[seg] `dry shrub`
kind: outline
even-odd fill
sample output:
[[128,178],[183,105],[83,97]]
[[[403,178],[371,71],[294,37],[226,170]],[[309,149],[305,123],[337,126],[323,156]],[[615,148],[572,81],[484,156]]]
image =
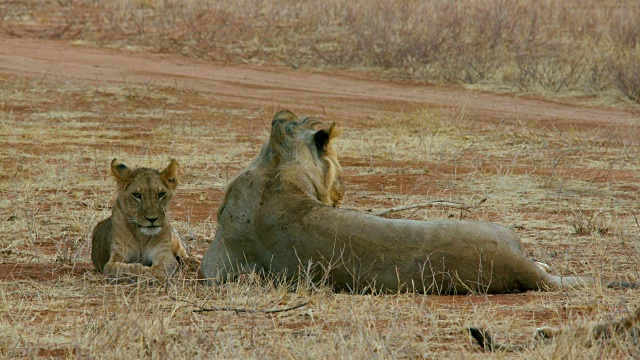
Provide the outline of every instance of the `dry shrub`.
[[573,213],[573,218],[570,222],[576,234],[581,235],[588,235],[594,233],[601,235],[606,235],[611,230],[611,225],[603,216],[602,212],[590,211],[586,211],[579,207]]
[[613,82],[619,90],[622,93],[629,99],[640,104],[640,50],[637,53],[633,54],[628,53],[620,54],[611,61]]
[[582,77],[584,70],[584,59],[570,56],[571,52],[565,53],[560,45],[554,44],[550,45],[536,47],[538,48],[525,47],[516,56],[516,61],[518,72],[517,84],[521,89],[534,90],[539,87],[546,91],[559,92],[566,90],[575,89]]
[[596,94],[615,89],[636,102],[638,97],[638,60],[637,51],[640,35],[640,5],[633,1],[603,2],[595,0],[574,0],[559,2],[491,0],[470,0],[458,2],[377,0],[368,2],[333,1],[243,0],[238,2],[163,0],[31,1],[21,0],[0,4],[0,30],[9,36],[75,39],[114,46],[138,46],[154,51],[230,62],[283,63],[293,67],[330,65],[335,67],[379,69],[394,77],[426,81],[455,81],[470,84],[480,82],[507,89],[558,93],[576,91]]
[[[374,3],[348,5],[349,9],[335,20],[340,29],[330,29],[334,33],[340,33],[340,42],[325,48],[320,57],[331,65],[342,66],[370,66],[392,71],[400,76],[423,80],[452,80],[472,83],[492,77],[504,59],[502,52],[506,34],[513,27],[514,17],[510,7],[502,6],[503,1],[491,2],[472,2],[471,9],[464,3],[446,2],[428,2],[422,3],[381,0]],[[326,40],[324,32],[317,32],[315,42],[322,43]],[[476,13],[476,17],[470,17],[469,13]]]

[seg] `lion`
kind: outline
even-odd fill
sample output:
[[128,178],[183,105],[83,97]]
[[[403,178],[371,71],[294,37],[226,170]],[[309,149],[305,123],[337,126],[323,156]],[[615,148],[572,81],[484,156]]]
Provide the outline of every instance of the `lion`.
[[117,183],[115,203],[110,217],[98,223],[92,233],[92,247],[91,258],[96,270],[106,275],[107,279],[114,281],[132,280],[147,274],[163,283],[167,282],[179,265],[177,257],[193,268],[197,266],[179,237],[173,233],[167,211],[178,183],[179,167],[177,160],[172,160],[166,168],[160,172],[149,168],[139,168],[131,169],[116,159],[111,162],[111,172]]
[[640,314],[640,306],[635,311],[627,316],[615,321],[604,322],[593,326],[584,326],[573,330],[566,328],[541,327],[536,329],[534,335],[534,343],[523,345],[519,344],[515,345],[503,344],[497,343],[489,331],[480,328],[472,327],[468,328],[470,334],[475,341],[484,349],[488,351],[493,351],[516,352],[534,348],[538,341],[546,342],[551,339],[561,336],[572,336],[581,341],[584,346],[591,346],[594,340],[599,340],[610,339],[614,337],[625,338],[625,337],[637,340],[639,336]]
[[[224,281],[243,273],[256,272],[281,276],[291,280],[302,279],[326,283],[338,291],[365,292],[385,292],[408,291],[439,294],[504,293],[558,289],[591,283],[594,279],[572,276],[552,276],[526,256],[521,240],[512,230],[494,223],[479,221],[447,220],[424,221],[387,219],[338,207],[344,194],[340,165],[333,141],[342,131],[333,123],[327,124],[311,117],[301,119],[286,109],[274,115],[269,139],[249,166],[235,177],[229,184],[218,212],[218,227],[212,244],[203,256],[200,271],[201,276],[216,281]],[[613,287],[626,285],[622,283],[611,283]]]

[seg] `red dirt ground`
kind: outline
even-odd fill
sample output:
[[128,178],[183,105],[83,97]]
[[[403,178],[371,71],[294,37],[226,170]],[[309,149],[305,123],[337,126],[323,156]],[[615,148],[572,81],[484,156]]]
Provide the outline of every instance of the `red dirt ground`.
[[77,276],[80,277],[85,273],[93,270],[93,265],[88,263],[79,263],[74,265],[62,264],[45,264],[41,263],[27,264],[0,264],[0,281],[16,281],[25,280],[48,281],[54,281],[65,275]]
[[[403,110],[424,108],[465,108],[472,117],[487,122],[528,120],[553,123],[556,127],[568,124],[572,126],[595,127],[607,126],[622,127],[638,122],[639,116],[629,109],[589,107],[571,104],[569,99],[565,101],[541,99],[468,91],[454,85],[441,86],[395,83],[358,78],[357,75],[285,68],[276,68],[241,66],[228,66],[175,56],[107,49],[98,49],[72,45],[66,42],[25,39],[0,39],[0,75],[16,75],[39,78],[45,77],[65,81],[84,81],[94,83],[131,83],[173,87],[197,92],[218,108],[239,108],[254,109],[290,107],[301,113],[325,114],[338,119],[353,128],[366,126],[368,117],[384,112],[391,113]],[[5,264],[0,266],[0,281],[27,280],[51,281],[65,274],[80,277],[92,268],[91,264],[80,264],[73,267],[60,264]],[[202,195],[197,191],[183,191],[173,210],[179,214],[200,214],[192,219],[199,222],[215,214],[213,204],[187,205]],[[519,304],[534,300],[518,295],[499,297],[504,304]],[[372,176],[360,185],[372,188],[383,186],[386,179]],[[442,306],[450,306],[455,297],[444,300],[431,296],[428,301],[435,304],[442,302]],[[483,302],[485,297],[460,297],[460,303]],[[219,200],[223,194],[217,190],[211,193]],[[539,313],[536,317],[551,317],[546,313]]]

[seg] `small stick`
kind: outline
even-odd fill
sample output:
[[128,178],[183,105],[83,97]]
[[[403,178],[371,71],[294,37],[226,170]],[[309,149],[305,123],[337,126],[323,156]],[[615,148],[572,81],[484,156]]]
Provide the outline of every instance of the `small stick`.
[[198,309],[191,311],[197,313],[209,312],[214,311],[231,311],[237,313],[263,313],[268,314],[284,312],[297,309],[302,307],[308,304],[310,302],[304,302],[290,307],[279,309],[256,310],[243,308],[220,307],[208,308],[203,307],[193,302],[186,300],[180,300],[198,308]]
[[28,224],[35,224],[35,218],[32,210],[30,210],[29,213],[31,219],[31,223],[27,223],[27,228],[31,242],[35,252],[35,256],[38,262],[39,262],[38,249],[36,243],[38,239],[38,232],[36,228],[31,229],[33,228]]
[[96,170],[98,177],[101,180],[103,180],[103,178],[98,165],[97,162],[97,156],[95,148],[94,150],[94,159],[93,157],[94,162],[94,166]]
[[472,206],[466,204],[460,203],[450,202],[442,200],[436,200],[431,202],[418,204],[414,204],[392,208],[372,213],[372,215],[381,216],[391,213],[414,209],[418,209],[422,208],[438,206],[458,209],[470,212],[485,202],[486,202],[487,198],[482,198],[476,205]]

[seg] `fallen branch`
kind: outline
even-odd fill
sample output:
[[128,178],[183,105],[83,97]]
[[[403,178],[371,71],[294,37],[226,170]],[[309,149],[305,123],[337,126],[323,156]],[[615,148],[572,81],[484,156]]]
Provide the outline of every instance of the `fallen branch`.
[[[191,311],[194,313],[198,313],[218,311],[229,311],[237,313],[259,313],[270,314],[284,312],[294,310],[302,307],[308,304],[310,302],[304,302],[290,307],[278,309],[274,309],[258,310],[242,308],[222,307],[217,307],[209,308],[203,307],[193,302],[186,300],[179,300],[187,303],[193,306],[199,308]],[[175,297],[174,300],[179,301]]]
[[483,198],[476,204],[472,206],[466,204],[460,203],[451,202],[442,200],[438,200],[426,203],[408,205],[404,206],[396,207],[372,213],[374,215],[378,216],[382,216],[391,213],[414,209],[417,209],[437,206],[458,209],[466,211],[471,211],[478,207],[485,202],[486,202],[487,198]]

